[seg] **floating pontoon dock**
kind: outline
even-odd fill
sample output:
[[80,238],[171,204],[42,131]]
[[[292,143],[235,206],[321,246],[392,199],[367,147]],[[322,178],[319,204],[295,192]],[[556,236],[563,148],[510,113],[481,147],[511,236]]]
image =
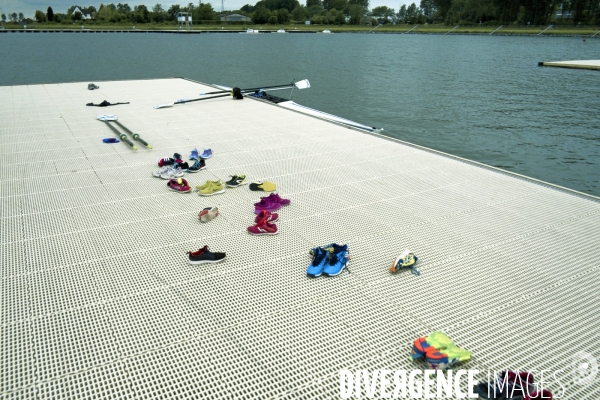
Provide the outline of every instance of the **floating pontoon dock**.
[[[584,386],[572,383],[573,355],[582,350],[599,358],[600,201],[585,195],[388,138],[339,125],[252,98],[239,101],[223,98],[156,110],[153,105],[195,96],[213,88],[183,79],[95,82],[101,89],[88,91],[88,82],[0,87],[2,298],[2,399],[158,399],[259,398],[314,399],[339,398],[339,369],[426,369],[425,363],[408,360],[413,339],[442,329],[460,346],[473,352],[473,359],[459,367],[469,369],[564,370],[557,375],[566,389],[563,399],[600,399],[600,381]],[[151,176],[159,158],[178,152],[186,156],[193,147],[211,147],[214,153],[207,170],[185,176],[194,185],[244,172],[251,180],[272,180],[292,205],[280,209],[279,236],[255,237],[245,231],[254,219],[253,204],[260,196],[245,186],[208,198],[168,191],[165,181]],[[306,278],[310,248],[334,242],[350,244],[350,271],[335,277]],[[154,148],[134,151],[123,143],[105,144],[101,139],[114,136],[97,114],[116,114],[123,124],[146,139]],[[185,252],[205,246],[228,253],[222,264],[190,266]],[[420,277],[405,271],[393,276],[388,271],[393,259],[408,247],[417,254]],[[217,204],[222,214],[205,225],[197,220],[199,210]],[[85,106],[105,100],[131,104],[104,108]],[[561,389],[549,375],[550,387],[560,397]]]
[[600,60],[574,60],[570,61],[566,61],[546,62],[539,62],[538,65],[540,66],[557,67],[566,68],[581,69],[596,70],[600,70]]

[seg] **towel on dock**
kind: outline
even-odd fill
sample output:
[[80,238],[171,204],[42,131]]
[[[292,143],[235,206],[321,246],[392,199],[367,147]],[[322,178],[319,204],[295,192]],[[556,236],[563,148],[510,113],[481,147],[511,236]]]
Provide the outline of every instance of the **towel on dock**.
[[105,100],[99,104],[87,103],[86,106],[95,106],[102,107],[118,105],[123,104],[129,104],[129,102],[125,102],[111,103]]

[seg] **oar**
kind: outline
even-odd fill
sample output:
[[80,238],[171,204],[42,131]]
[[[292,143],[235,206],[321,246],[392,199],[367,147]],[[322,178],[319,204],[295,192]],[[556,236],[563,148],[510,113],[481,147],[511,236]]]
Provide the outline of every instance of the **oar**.
[[[307,78],[303,80],[285,85],[281,85],[266,87],[252,88],[244,89],[240,89],[240,92],[243,93],[252,92],[258,90],[266,91],[273,90],[279,90],[293,88],[303,89],[310,88],[310,83]],[[157,109],[171,107],[177,104],[181,104],[196,101],[229,96],[234,94],[232,89],[228,90],[219,91],[204,93],[200,93],[200,95],[218,94],[223,93],[228,93],[223,95],[204,98],[193,99],[189,100],[185,99],[180,99],[173,103],[158,105],[153,108]]]
[[[266,87],[259,87],[253,88],[241,89],[241,92],[249,92],[259,90],[263,91],[274,90],[280,90],[295,87],[299,89],[303,89],[310,88],[310,83],[307,79],[293,83]],[[230,92],[230,90],[223,90],[221,91],[210,92],[204,93],[199,93],[200,96],[207,95],[218,94]]]
[[175,106],[173,105],[177,104],[181,104],[198,101],[207,100],[222,97],[227,97],[232,95],[231,91],[230,93],[222,95],[208,97],[195,99],[188,100],[186,99],[180,99],[173,103],[164,104],[155,106],[154,108],[157,109],[169,107]]
[[137,148],[128,138],[126,134],[121,133],[115,128],[111,125],[109,123],[106,119],[102,119],[98,118],[100,120],[106,123],[106,124],[121,140],[129,145],[133,150],[137,150]]
[[108,122],[109,121],[115,122],[116,124],[132,136],[133,139],[138,141],[140,142],[148,148],[152,150],[152,146],[149,144],[139,136],[139,134],[133,132],[119,122],[116,115],[104,115],[102,116],[98,116],[97,119]]

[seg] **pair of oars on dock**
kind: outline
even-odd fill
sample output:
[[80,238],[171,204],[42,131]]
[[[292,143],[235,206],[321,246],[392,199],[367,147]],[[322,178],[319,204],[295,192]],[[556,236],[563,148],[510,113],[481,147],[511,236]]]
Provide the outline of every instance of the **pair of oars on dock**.
[[97,117],[97,119],[106,123],[109,128],[124,142],[130,146],[134,150],[138,150],[134,143],[130,141],[126,134],[119,132],[115,127],[110,124],[113,122],[126,132],[131,135],[133,139],[141,143],[149,149],[153,147],[140,137],[139,134],[133,132],[119,122],[116,115],[102,115]]
[[157,109],[171,107],[177,104],[182,104],[192,102],[212,99],[216,98],[232,96],[237,99],[242,99],[243,94],[260,91],[272,91],[277,90],[292,89],[296,88],[301,89],[306,89],[311,87],[308,78],[300,81],[282,85],[262,87],[242,89],[236,88],[199,94],[200,96],[211,95],[216,95],[218,96],[204,97],[193,99],[181,99],[174,102],[155,106],[154,108]]

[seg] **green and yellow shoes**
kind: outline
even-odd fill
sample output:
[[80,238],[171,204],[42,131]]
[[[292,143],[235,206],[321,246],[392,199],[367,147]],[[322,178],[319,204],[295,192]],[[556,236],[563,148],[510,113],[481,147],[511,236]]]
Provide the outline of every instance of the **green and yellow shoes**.
[[203,185],[195,186],[201,196],[210,196],[223,193],[225,192],[224,188],[220,180],[214,181],[208,181]]

